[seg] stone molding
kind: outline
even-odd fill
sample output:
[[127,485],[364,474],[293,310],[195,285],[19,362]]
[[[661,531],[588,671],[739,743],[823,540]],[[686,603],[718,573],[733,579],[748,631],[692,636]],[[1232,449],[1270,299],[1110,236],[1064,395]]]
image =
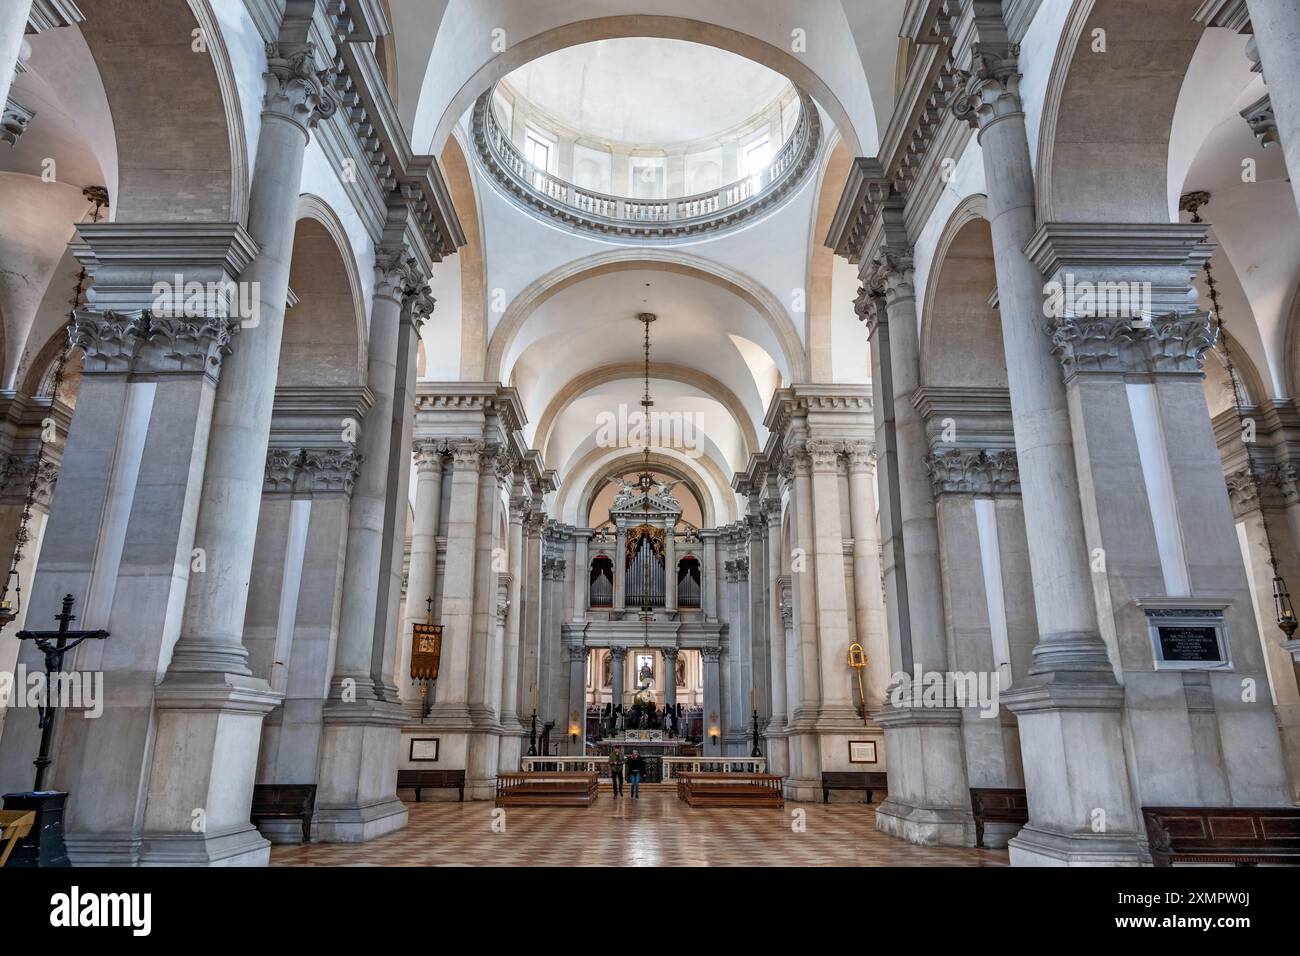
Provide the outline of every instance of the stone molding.
[[924,461],[934,496],[950,494],[987,495],[1019,495],[1020,489],[1016,451],[1009,449],[980,449],[951,448],[936,450]]

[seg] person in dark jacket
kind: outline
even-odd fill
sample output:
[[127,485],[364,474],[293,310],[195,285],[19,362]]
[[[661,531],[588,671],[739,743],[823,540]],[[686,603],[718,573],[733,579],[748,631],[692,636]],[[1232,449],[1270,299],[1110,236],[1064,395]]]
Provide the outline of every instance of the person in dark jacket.
[[644,768],[644,762],[638,751],[634,749],[626,761],[627,778],[631,788],[631,796],[635,799],[639,799],[639,786]]
[[625,758],[621,746],[615,746],[609,757],[609,767],[615,797],[623,796],[624,788],[624,768]]

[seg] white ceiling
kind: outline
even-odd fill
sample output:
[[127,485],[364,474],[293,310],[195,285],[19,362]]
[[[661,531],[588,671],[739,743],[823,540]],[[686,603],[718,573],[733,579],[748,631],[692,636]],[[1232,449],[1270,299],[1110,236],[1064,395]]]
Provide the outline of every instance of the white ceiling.
[[685,41],[639,37],[601,40],[560,50],[528,63],[511,73],[506,80],[518,94],[566,125],[594,137],[622,143],[666,146],[711,138],[750,120],[777,99],[791,85],[785,77],[753,61],[719,49]]

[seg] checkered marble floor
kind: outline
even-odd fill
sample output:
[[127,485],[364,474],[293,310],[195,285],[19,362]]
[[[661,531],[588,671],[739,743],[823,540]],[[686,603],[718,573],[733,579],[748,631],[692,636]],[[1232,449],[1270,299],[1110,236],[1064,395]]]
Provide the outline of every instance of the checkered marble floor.
[[[410,822],[407,828],[365,844],[323,844],[272,847],[271,866],[962,866],[1006,866],[1006,851],[914,846],[877,832],[873,809],[860,804],[787,804],[785,809],[703,809],[686,807],[672,791],[643,792],[639,800],[602,793],[590,808],[510,808],[505,811],[505,832],[494,832],[492,801],[409,803]],[[795,809],[804,810],[803,833],[792,829]]]

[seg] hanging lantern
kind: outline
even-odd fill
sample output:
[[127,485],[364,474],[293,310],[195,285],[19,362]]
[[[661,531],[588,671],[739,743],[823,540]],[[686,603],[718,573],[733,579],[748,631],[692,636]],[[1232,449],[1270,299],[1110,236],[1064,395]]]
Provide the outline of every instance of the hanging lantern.
[[1277,623],[1279,627],[1285,634],[1288,640],[1292,639],[1300,622],[1297,617],[1284,581],[1280,575],[1275,575],[1273,579],[1273,595]]
[[21,611],[21,579],[17,567],[13,566],[9,570],[0,593],[0,627],[14,620]]

